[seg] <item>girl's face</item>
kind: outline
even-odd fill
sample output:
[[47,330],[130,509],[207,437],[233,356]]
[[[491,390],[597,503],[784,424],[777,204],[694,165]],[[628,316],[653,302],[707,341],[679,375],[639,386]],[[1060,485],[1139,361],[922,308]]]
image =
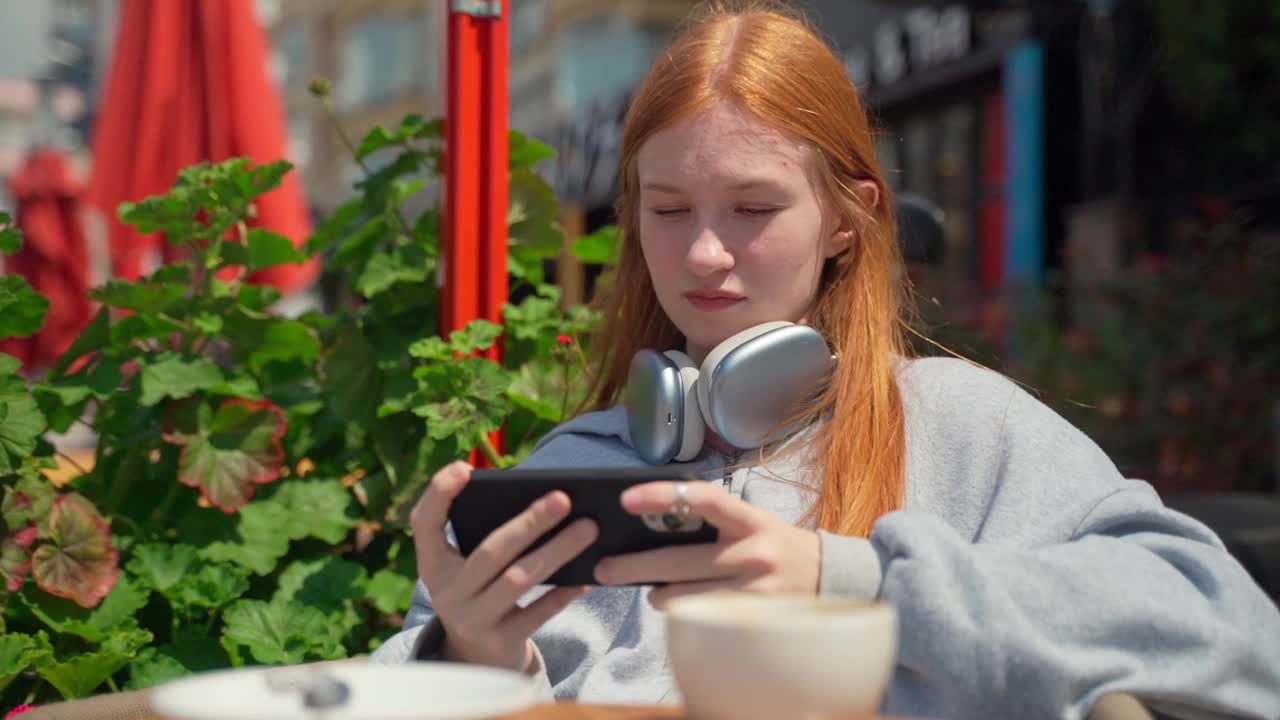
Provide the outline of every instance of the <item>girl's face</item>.
[[687,339],[687,353],[699,364],[712,347],[743,329],[769,321],[802,322],[814,303],[824,262],[848,248],[853,233],[828,204],[821,201],[811,153],[795,139],[725,102],[653,135],[639,148],[637,163],[640,193],[639,241],[660,306]]

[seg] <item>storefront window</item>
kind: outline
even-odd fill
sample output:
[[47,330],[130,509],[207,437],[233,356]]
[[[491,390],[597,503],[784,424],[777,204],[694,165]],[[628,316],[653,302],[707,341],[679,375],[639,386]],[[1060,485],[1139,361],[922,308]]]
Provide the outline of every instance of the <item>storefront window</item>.
[[633,26],[624,15],[610,14],[579,23],[562,36],[558,50],[559,68],[556,100],[561,107],[576,113],[612,102],[638,84],[652,61],[653,55],[661,39],[657,33]]
[[419,75],[431,73],[430,67],[425,61],[422,37],[424,26],[421,17],[392,14],[375,14],[359,19],[350,27],[342,41],[340,79],[335,88],[335,98],[340,109],[350,110],[393,99],[410,91],[422,81]]

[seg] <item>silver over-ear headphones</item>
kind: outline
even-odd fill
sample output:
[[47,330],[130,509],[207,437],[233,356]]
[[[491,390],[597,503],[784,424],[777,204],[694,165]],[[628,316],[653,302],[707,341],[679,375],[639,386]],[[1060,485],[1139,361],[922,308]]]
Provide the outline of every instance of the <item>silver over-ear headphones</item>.
[[832,375],[836,360],[823,336],[811,327],[780,321],[750,327],[723,341],[709,353],[699,369],[682,351],[640,350],[632,360],[626,392],[630,442],[644,461],[656,465],[693,459],[701,449],[708,426],[730,445],[740,450],[755,449],[794,430],[778,425],[802,403],[814,400]]

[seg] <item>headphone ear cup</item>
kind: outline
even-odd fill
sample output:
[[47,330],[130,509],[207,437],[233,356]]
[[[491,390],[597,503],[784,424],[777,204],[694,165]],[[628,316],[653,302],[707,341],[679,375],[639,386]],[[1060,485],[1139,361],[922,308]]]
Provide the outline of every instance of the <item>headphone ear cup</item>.
[[682,352],[671,350],[663,354],[674,362],[679,370],[683,396],[683,401],[678,410],[681,415],[683,431],[679,446],[673,459],[679,462],[685,462],[694,458],[702,448],[705,438],[705,424],[701,411],[698,406],[698,388],[699,370],[688,356]]
[[794,324],[786,321],[771,321],[750,327],[731,336],[717,345],[707,355],[700,370],[700,381],[697,389],[698,403],[703,422],[710,428],[723,438],[725,434],[722,428],[717,427],[715,416],[715,387],[720,362],[732,351],[767,333]]

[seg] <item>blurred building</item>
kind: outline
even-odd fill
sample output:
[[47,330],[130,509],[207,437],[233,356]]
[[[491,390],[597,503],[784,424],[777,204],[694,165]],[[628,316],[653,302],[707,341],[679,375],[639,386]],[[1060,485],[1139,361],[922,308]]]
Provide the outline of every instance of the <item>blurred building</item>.
[[114,2],[103,0],[52,0],[35,4],[19,0],[0,0],[0,15],[6,19],[0,27],[0,123],[0,207],[12,207],[7,192],[7,180],[33,147],[54,145],[66,151],[82,169],[87,162],[87,147],[101,71],[100,59],[110,41],[108,33],[103,31],[103,17],[113,13]]

